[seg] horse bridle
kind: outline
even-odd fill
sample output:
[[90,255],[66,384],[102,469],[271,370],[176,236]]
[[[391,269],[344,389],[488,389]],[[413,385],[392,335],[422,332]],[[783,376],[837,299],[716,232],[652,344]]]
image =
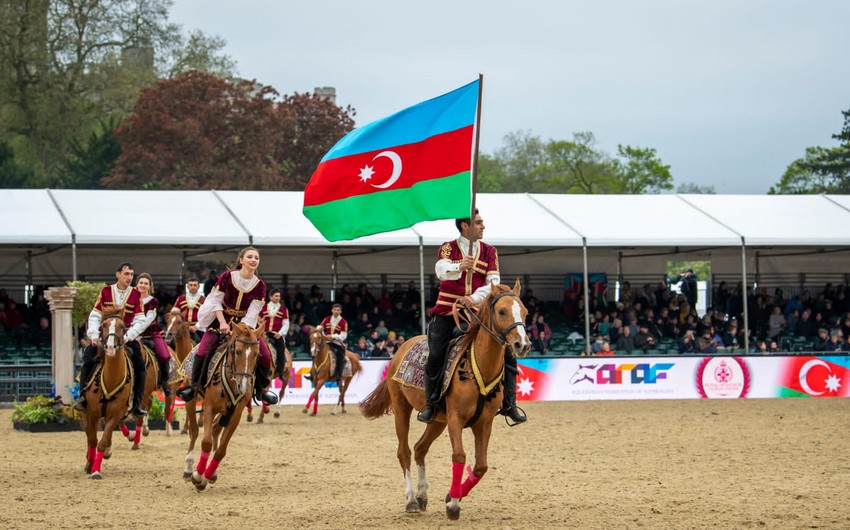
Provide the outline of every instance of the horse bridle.
[[[507,342],[507,334],[515,328],[521,326],[525,329],[525,324],[520,322],[515,322],[504,329],[500,329],[495,320],[495,305],[499,299],[510,296],[519,298],[518,294],[512,291],[508,291],[492,296],[489,304],[490,320],[490,325],[489,327],[482,322],[474,311],[469,311],[470,316],[479,323],[480,327],[488,332],[501,346],[505,346]],[[495,334],[493,330],[497,332],[498,336]]]
[[[111,337],[115,337],[116,341],[116,349],[122,347],[124,343],[123,337],[123,333],[120,341],[116,333],[108,333],[105,337],[101,337],[101,341],[104,343]],[[114,319],[118,319],[120,324],[123,328],[125,327],[123,319],[120,315],[110,315],[102,319],[101,324],[101,329],[108,320]]]
[[[235,356],[241,354],[238,350],[234,351],[234,356],[230,360],[230,371],[232,376],[246,376],[251,377],[255,374],[252,373],[239,372],[234,369],[235,360]],[[234,336],[231,340],[233,343],[238,342],[242,344],[253,345],[258,345],[260,340],[250,340],[239,338],[238,336]],[[259,355],[259,345],[257,354]]]

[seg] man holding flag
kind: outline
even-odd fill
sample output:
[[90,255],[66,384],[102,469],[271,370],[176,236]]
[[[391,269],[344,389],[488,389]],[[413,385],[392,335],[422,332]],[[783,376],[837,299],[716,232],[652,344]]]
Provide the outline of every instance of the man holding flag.
[[[429,352],[425,368],[425,390],[426,404],[416,417],[419,421],[430,423],[436,416],[442,388],[447,350],[455,324],[451,309],[455,303],[471,308],[480,304],[490,293],[492,283],[500,283],[498,255],[496,248],[481,241],[485,227],[481,216],[476,208],[474,220],[457,218],[456,225],[461,235],[457,239],[443,243],[438,252],[435,273],[440,281],[438,298],[431,312],[432,319],[428,327],[428,342]],[[502,407],[500,412],[516,423],[523,423],[527,418],[516,408],[516,388],[517,368],[516,359],[506,354],[505,376]]]

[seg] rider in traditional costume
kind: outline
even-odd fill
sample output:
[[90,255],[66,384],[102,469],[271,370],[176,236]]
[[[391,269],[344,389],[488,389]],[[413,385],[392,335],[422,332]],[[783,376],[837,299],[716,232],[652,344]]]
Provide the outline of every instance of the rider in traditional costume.
[[341,380],[345,361],[345,347],[344,343],[347,338],[348,328],[348,322],[341,316],[342,310],[342,305],[336,302],[332,307],[332,314],[322,320],[319,326],[323,331],[329,346],[334,354],[336,361],[336,370],[331,379]]
[[269,302],[263,306],[259,316],[261,320],[265,317],[265,328],[266,336],[270,342],[274,347],[276,354],[276,365],[278,372],[284,369],[286,363],[284,338],[288,332],[290,326],[289,315],[288,311],[285,305],[281,304],[281,294],[279,289],[273,289],[270,293]]
[[196,344],[199,340],[199,332],[197,328],[198,312],[205,299],[203,293],[200,292],[200,285],[198,277],[192,277],[187,282],[185,294],[179,296],[175,302],[174,307],[179,309],[183,319],[188,325],[192,339]]
[[165,396],[169,397],[171,393],[168,383],[170,368],[170,360],[171,356],[166,343],[162,336],[162,330],[157,319],[158,300],[150,294],[154,291],[152,277],[147,273],[140,273],[137,282],[137,288],[141,293],[144,306],[145,322],[146,326],[141,336],[143,343],[155,353],[159,371],[159,383]]
[[[218,347],[222,335],[231,334],[231,323],[241,322],[253,329],[257,327],[259,314],[265,299],[266,285],[256,274],[260,259],[258,250],[253,247],[246,247],[239,252],[236,268],[222,273],[198,312],[198,328],[206,331],[197,348],[191,376],[191,384],[178,392],[178,396],[185,402],[194,398],[201,379],[204,358]],[[277,403],[277,397],[272,393],[263,391],[270,384],[271,372],[271,356],[265,341],[259,340],[259,356],[255,373],[254,395],[268,405]]]
[[[145,364],[140,345],[136,339],[141,335],[145,325],[142,297],[139,291],[131,286],[134,275],[133,266],[128,262],[122,262],[116,270],[116,283],[103,288],[100,293],[89,316],[87,331],[90,343],[84,350],[80,379],[81,390],[85,387],[98,363],[97,347],[101,340],[100,329],[103,314],[119,313],[122,317],[126,330],[123,343],[130,353],[134,371],[132,407],[132,413],[137,416],[143,416],[148,413],[140,407],[146,380]],[[82,390],[74,408],[84,411],[87,405],[85,394]]]
[[[457,239],[443,243],[438,251],[435,273],[440,282],[438,298],[431,312],[432,318],[428,328],[428,340],[429,352],[425,368],[425,388],[426,406],[416,415],[419,421],[429,423],[436,417],[443,381],[448,347],[455,327],[455,321],[452,315],[452,306],[456,303],[468,307],[479,305],[491,292],[491,282],[500,283],[498,255],[496,248],[481,241],[485,227],[482,218],[476,209],[473,223],[469,218],[456,220],[456,226],[461,235]],[[503,403],[500,412],[518,424],[527,420],[516,407],[516,378],[518,370],[516,360],[506,353]],[[472,253],[470,254],[470,240],[472,244]]]

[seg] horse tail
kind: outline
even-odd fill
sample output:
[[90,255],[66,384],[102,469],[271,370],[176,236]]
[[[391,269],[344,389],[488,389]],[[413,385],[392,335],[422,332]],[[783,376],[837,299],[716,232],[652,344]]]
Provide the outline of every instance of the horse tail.
[[391,397],[386,377],[378,385],[359,405],[362,415],[369,419],[375,419],[383,415],[389,414],[391,409],[392,403]]

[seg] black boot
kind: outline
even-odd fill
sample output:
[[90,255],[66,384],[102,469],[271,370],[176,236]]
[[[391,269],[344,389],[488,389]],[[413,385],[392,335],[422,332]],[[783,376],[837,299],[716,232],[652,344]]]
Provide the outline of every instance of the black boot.
[[86,411],[87,403],[85,392],[86,385],[91,376],[93,371],[97,364],[94,359],[86,359],[82,364],[79,378],[80,392],[78,399],[74,404],[74,409],[80,411]]
[[517,373],[516,360],[514,359],[512,364],[510,360],[506,360],[505,365],[504,387],[503,394],[503,401],[501,409],[499,413],[505,416],[517,424],[527,421],[527,417],[516,407],[516,385]]
[[146,384],[146,371],[143,370],[135,374],[135,378],[133,382],[133,391],[132,414],[136,416],[146,416],[148,412],[141,408],[141,404]]
[[425,407],[417,414],[417,420],[421,422],[428,423],[432,422],[436,417],[438,410],[439,390],[435,391],[435,382],[426,374],[424,381],[424,386],[426,401]]
[[166,398],[171,396],[171,390],[168,383],[170,374],[170,359],[164,360],[157,358],[157,362],[159,371],[159,383],[162,389],[163,393]]
[[254,393],[254,398],[266,405],[272,405],[277,404],[278,398],[273,392],[264,390],[271,384],[271,370],[257,366],[255,370]]
[[195,397],[200,384],[200,380],[203,372],[204,359],[195,357],[192,367],[191,380],[189,384],[177,392],[178,397],[185,402],[192,400]]

